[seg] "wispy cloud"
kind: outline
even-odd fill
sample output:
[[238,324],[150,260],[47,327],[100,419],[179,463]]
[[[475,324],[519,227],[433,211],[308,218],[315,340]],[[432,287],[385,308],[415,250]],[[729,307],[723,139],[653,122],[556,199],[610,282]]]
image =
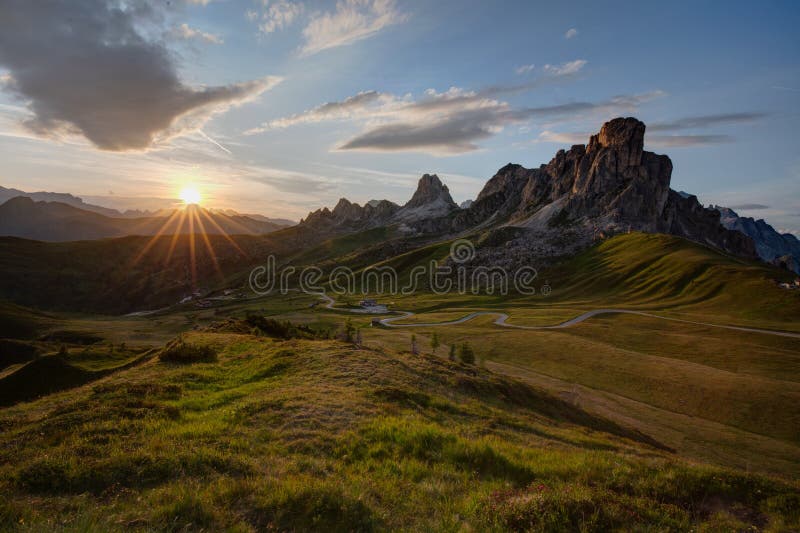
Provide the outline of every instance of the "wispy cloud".
[[394,96],[373,91],[364,91],[340,101],[329,102],[316,107],[305,112],[263,123],[258,127],[245,131],[246,136],[261,133],[270,129],[280,129],[304,123],[315,123],[327,120],[346,119],[361,115],[377,103],[386,103],[395,100]]
[[533,89],[544,84],[572,78],[586,63],[582,59],[545,70],[540,77],[527,84],[490,87],[479,91],[471,91],[455,87],[443,92],[429,89],[417,100],[410,95],[399,96],[375,91],[364,91],[340,101],[326,103],[304,112],[270,121],[245,133],[253,134],[303,123],[313,123],[332,120],[347,120],[362,124],[364,128],[361,133],[341,143],[336,150],[387,151],[415,151],[439,155],[457,154],[479,149],[478,142],[487,139],[500,132],[507,126],[538,119],[552,122],[595,114],[634,111],[641,104],[664,95],[661,91],[619,96],[596,102],[576,102],[540,107],[514,108],[507,102],[500,100],[500,96]]
[[259,22],[259,30],[264,33],[272,33],[290,26],[302,15],[305,10],[304,4],[300,2],[294,2],[287,0],[275,0],[271,2],[265,1],[263,4],[263,9],[259,12],[255,10],[249,10],[246,14],[249,20]]
[[534,142],[538,142],[564,144],[574,145],[575,144],[585,144],[588,140],[591,134],[587,133],[579,132],[566,133],[562,132],[555,132],[548,130],[542,131]]
[[768,209],[771,207],[763,204],[753,203],[744,203],[746,204],[741,204],[730,206],[731,209],[738,210],[746,211],[753,210],[763,210]]
[[638,95],[625,95],[598,102],[582,102],[539,107],[513,109],[507,102],[473,96],[439,94],[394,110],[392,122],[369,128],[361,134],[343,144],[339,150],[398,151],[414,150],[439,155],[457,154],[478,149],[477,142],[488,138],[502,131],[506,126],[534,119],[545,119],[551,121],[599,112],[603,114],[632,110],[663,93],[655,92]]
[[575,74],[583,68],[587,64],[587,60],[579,59],[558,65],[547,64],[543,67],[546,72],[556,76],[565,76]]
[[534,64],[529,64],[525,65],[521,65],[515,69],[516,74],[520,75],[528,73],[534,70],[535,66]]
[[212,44],[223,44],[224,42],[221,36],[196,29],[191,27],[188,24],[184,23],[174,27],[170,33],[174,37],[186,40],[198,40]]
[[394,0],[339,0],[334,11],[313,14],[307,26],[303,31],[305,42],[301,49],[301,55],[311,55],[327,49],[347,45],[372,36],[386,27],[404,22],[409,16],[397,9]]
[[268,77],[231,85],[195,88],[186,85],[180,80],[173,56],[160,41],[150,39],[139,29],[143,26],[159,24],[162,18],[156,7],[145,4],[119,4],[92,0],[78,3],[17,2],[13,17],[0,17],[0,34],[4,37],[0,50],[0,64],[9,70],[2,87],[25,103],[30,113],[25,123],[31,131],[44,136],[80,134],[101,150],[119,151],[148,149],[156,143],[199,129],[212,116],[254,98],[281,81],[280,77]]
[[685,147],[695,147],[728,143],[735,141],[734,137],[727,135],[649,135],[644,138],[647,145],[666,148]]
[[565,32],[564,37],[566,39],[571,39],[577,36],[579,32],[576,28],[570,28]]
[[689,129],[696,129],[716,126],[752,122],[766,117],[767,113],[755,112],[740,112],[735,113],[704,115],[681,118],[673,121],[654,123],[648,126],[648,131],[671,131]]

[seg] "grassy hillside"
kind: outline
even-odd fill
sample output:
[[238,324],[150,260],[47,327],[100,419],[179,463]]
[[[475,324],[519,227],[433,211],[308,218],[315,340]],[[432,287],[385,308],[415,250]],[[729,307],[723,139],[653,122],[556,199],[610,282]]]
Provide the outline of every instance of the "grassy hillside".
[[792,280],[796,277],[790,273],[761,263],[741,260],[681,238],[660,234],[633,233],[614,237],[548,270],[546,276],[554,288],[553,299],[560,302],[589,303],[601,302],[603,306],[622,305],[675,310],[701,317],[707,313],[734,323],[778,325],[790,330],[800,330],[800,292],[779,289],[776,282]]
[[218,330],[185,334],[184,343],[213,352],[213,359],[182,365],[154,359],[84,386],[0,411],[0,530],[71,530],[292,530],[365,531],[388,528],[458,530],[687,530],[778,529],[799,527],[800,487],[791,482],[682,462],[643,435],[597,417],[520,382],[435,357],[355,347],[338,341],[282,340]]

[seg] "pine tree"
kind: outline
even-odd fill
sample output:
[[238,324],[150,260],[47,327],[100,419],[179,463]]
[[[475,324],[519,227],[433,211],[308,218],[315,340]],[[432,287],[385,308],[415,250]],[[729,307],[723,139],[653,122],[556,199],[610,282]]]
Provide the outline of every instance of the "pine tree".
[[467,365],[475,365],[475,356],[474,352],[469,344],[465,342],[460,348],[459,357],[462,362]]
[[345,326],[345,342],[354,342],[354,335],[355,329],[350,319],[347,319]]
[[440,340],[438,335],[435,331],[432,335],[431,340],[431,345],[432,351],[435,355],[437,349],[440,345]]
[[449,350],[449,360],[454,362],[455,360],[456,362],[456,349],[455,345],[450,345]]
[[411,350],[412,354],[417,355],[419,354],[419,351],[417,343],[416,335],[412,335],[411,340]]

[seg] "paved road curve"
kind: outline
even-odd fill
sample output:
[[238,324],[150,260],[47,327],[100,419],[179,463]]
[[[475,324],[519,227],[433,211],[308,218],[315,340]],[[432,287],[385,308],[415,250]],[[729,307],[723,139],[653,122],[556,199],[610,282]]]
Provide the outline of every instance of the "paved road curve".
[[[445,326],[461,324],[480,316],[493,316],[497,317],[494,324],[502,327],[529,330],[541,330],[564,329],[580,323],[592,317],[603,314],[630,314],[694,325],[719,328],[793,338],[800,338],[800,333],[796,333],[726,325],[698,322],[675,318],[665,317],[646,312],[621,309],[604,308],[592,310],[559,324],[543,326],[527,326],[508,323],[509,315],[504,313],[488,311],[472,312],[460,318],[451,321],[405,324],[395,322],[415,315],[408,311],[399,311],[400,316],[381,319],[380,323],[386,327],[397,328],[432,327]],[[335,309],[335,300],[324,293],[319,296],[326,302],[324,306],[329,309]],[[337,310],[352,311],[346,309]]]

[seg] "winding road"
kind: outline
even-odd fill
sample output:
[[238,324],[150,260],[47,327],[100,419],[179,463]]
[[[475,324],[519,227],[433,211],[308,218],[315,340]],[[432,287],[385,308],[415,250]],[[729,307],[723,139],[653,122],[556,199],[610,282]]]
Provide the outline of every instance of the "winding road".
[[[403,324],[394,322],[416,315],[409,311],[398,311],[399,316],[380,319],[380,323],[384,326],[394,328],[435,327],[461,324],[481,316],[493,316],[497,317],[493,323],[498,326],[509,328],[528,330],[551,330],[568,328],[595,316],[605,314],[630,314],[687,324],[769,335],[793,338],[800,338],[800,333],[787,332],[737,326],[724,325],[667,317],[641,311],[607,308],[588,311],[562,323],[553,325],[541,326],[527,326],[508,323],[509,315],[505,313],[489,311],[473,312],[455,320],[423,323]],[[324,308],[359,313],[363,314],[363,311],[335,308],[335,300],[326,294],[319,294],[320,298],[326,302]]]

